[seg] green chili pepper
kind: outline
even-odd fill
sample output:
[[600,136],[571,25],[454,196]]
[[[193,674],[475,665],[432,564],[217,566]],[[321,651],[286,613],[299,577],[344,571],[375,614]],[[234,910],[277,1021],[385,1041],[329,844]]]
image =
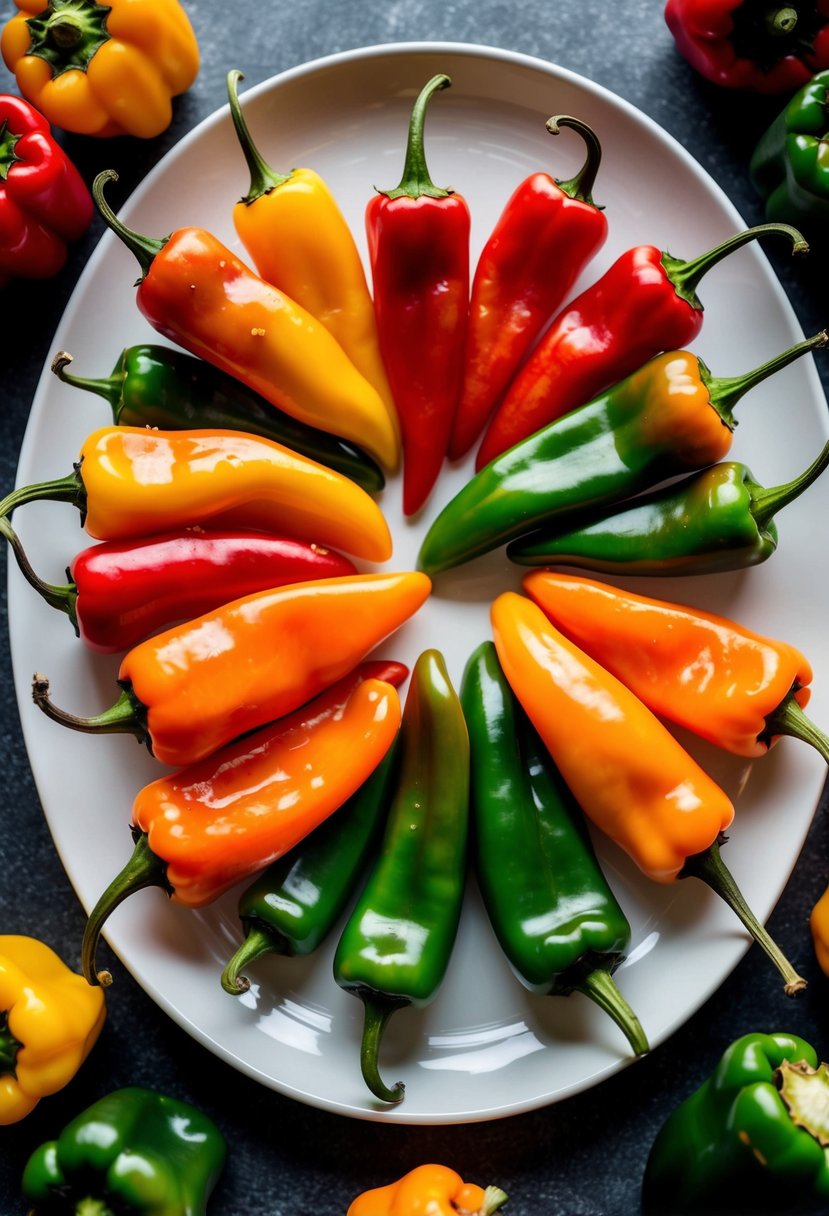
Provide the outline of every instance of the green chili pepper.
[[560,528],[542,529],[510,543],[506,555],[517,564],[577,566],[601,572],[640,575],[706,574],[746,568],[766,561],[777,549],[778,537],[774,516],[813,483],[829,463],[829,442],[818,457],[797,479],[770,489],[760,486],[744,463],[722,462],[604,514],[593,513]]
[[380,855],[343,931],[333,962],[336,983],[362,1000],[366,1008],[361,1053],[362,1076],[372,1093],[384,1102],[397,1103],[404,1097],[402,1081],[389,1088],[379,1074],[378,1056],[382,1032],[392,1012],[405,1006],[423,1007],[433,998],[446,970],[458,926],[464,887],[468,815],[469,741],[461,704],[448,676],[442,655],[434,649],[422,652],[413,669],[399,736],[399,768]]
[[823,237],[829,214],[829,69],[818,73],[796,93],[760,138],[750,161],[750,175],[757,192],[764,200],[765,210],[769,219],[800,223],[812,238]]
[[431,574],[456,566],[545,525],[590,508],[617,502],[675,475],[705,467],[721,459],[730,448],[734,426],[733,407],[748,390],[804,354],[829,343],[829,333],[821,331],[745,375],[715,379],[703,362],[686,351],[671,351],[655,357],[636,372],[582,406],[560,417],[487,464],[452,498],[432,524],[424,540],[418,560],[421,569]]
[[91,379],[79,377],[66,370],[73,357],[63,350],[54,357],[51,368],[61,381],[107,399],[117,425],[154,427],[162,430],[213,429],[237,430],[264,436],[347,476],[370,493],[382,490],[386,481],[382,469],[368,454],[346,441],[289,416],[233,377],[196,357],[162,345],[145,344],[124,348],[109,378]]
[[29,1159],[22,1178],[22,1193],[31,1204],[29,1216],[56,1216],[63,1213],[79,1216],[110,1216],[145,1213],[155,1216],[202,1216],[207,1210],[207,1202],[223,1166],[226,1154],[225,1139],[210,1118],[184,1102],[146,1088],[128,1087],[108,1094],[73,1119],[55,1140],[41,1145]]
[[471,819],[480,889],[495,933],[518,978],[532,992],[566,996],[577,990],[597,1003],[613,1018],[638,1056],[649,1049],[641,1024],[614,982],[611,974],[623,959],[630,940],[630,926],[600,868],[580,810],[510,688],[500,666],[493,642],[484,642],[471,656],[464,674],[461,697],[470,738],[471,768]]
[[269,952],[292,957],[311,954],[331,931],[352,893],[356,880],[377,837],[390,800],[395,770],[396,750],[393,746],[367,782],[336,812],[299,845],[267,868],[243,893],[239,902],[239,913],[246,937],[221,974],[222,987],[233,996],[247,992],[250,983],[239,970]]
[[683,1216],[694,1213],[757,1215],[804,1209],[826,1212],[829,1201],[829,1070],[825,1063],[818,1067],[815,1049],[794,1035],[752,1033],[739,1038],[725,1050],[712,1076],[668,1117],[652,1146],[643,1180],[643,1210],[656,1216]]

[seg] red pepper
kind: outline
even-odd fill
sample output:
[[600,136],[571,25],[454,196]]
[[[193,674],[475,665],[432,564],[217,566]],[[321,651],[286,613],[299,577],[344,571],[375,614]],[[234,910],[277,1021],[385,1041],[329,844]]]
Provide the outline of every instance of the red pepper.
[[783,233],[792,241],[795,253],[809,251],[803,235],[789,225],[767,224],[742,231],[694,260],[682,261],[650,245],[636,246],[623,253],[604,274],[558,314],[508,389],[485,434],[475,462],[478,470],[521,440],[631,374],[657,354],[686,346],[700,333],[704,309],[695,292],[701,278],[724,257],[756,237],[770,232]]
[[542,171],[528,176],[511,195],[480,255],[472,286],[463,388],[449,447],[450,459],[459,459],[471,448],[534,340],[567,297],[579,274],[605,243],[609,226],[601,208],[593,203],[591,193],[601,158],[601,145],[592,129],[576,118],[564,115],[551,117],[545,125],[553,135],[562,127],[570,127],[579,132],[587,146],[587,158],[576,176],[563,182]]
[[680,53],[698,73],[718,86],[762,94],[794,93],[816,73],[829,67],[829,0],[811,2],[769,3],[756,0],[667,0],[664,17]]
[[468,312],[470,212],[463,196],[433,185],[425,163],[423,136],[426,108],[433,93],[452,84],[448,76],[436,75],[422,88],[411,114],[403,176],[397,188],[379,192],[367,205],[366,224],[380,346],[401,423],[403,446],[403,510],[408,516],[422,508],[437,479],[446,452],[460,392]]
[[49,124],[33,106],[15,95],[0,94],[0,286],[14,278],[44,279],[56,275],[65,263],[68,242],[76,240],[89,228],[93,214],[92,197],[78,170],[52,136]]

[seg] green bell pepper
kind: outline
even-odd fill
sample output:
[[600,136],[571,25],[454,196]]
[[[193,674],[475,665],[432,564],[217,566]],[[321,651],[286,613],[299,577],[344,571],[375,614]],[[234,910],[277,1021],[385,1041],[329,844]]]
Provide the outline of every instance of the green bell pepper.
[[643,1210],[656,1216],[686,1216],[693,1213],[752,1214],[809,1210],[826,1212],[829,1201],[829,1071],[809,1044],[793,1035],[752,1033],[739,1038],[726,1049],[711,1077],[670,1115],[658,1133],[648,1158],[643,1183]]
[[829,69],[818,73],[794,95],[760,138],[751,157],[749,169],[752,182],[764,202],[766,214],[770,220],[797,223],[811,239],[824,236],[825,225],[829,215]]
[[226,1143],[220,1131],[206,1115],[188,1104],[155,1091],[130,1086],[110,1093],[83,1111],[64,1128],[57,1139],[41,1145],[28,1160],[22,1178],[22,1194],[31,1204],[29,1216],[139,1216],[202,1216],[225,1161]]

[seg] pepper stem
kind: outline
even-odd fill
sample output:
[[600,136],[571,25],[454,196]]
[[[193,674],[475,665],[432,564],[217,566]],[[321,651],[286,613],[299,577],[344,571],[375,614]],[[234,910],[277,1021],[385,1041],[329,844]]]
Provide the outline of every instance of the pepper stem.
[[108,181],[118,181],[118,174],[113,170],[104,170],[95,177],[92,186],[92,195],[100,214],[108,226],[123,242],[137,258],[142,271],[141,280],[148,273],[154,259],[168,241],[169,237],[158,239],[147,237],[128,228],[115,214],[104,197],[104,187]]
[[506,1193],[498,1187],[490,1185],[485,1188],[483,1205],[478,1216],[490,1216],[504,1205],[507,1201],[508,1197]]
[[0,1011],[0,1077],[15,1075],[17,1054],[22,1045],[10,1032],[8,1024],[8,1011]]
[[602,967],[596,967],[585,975],[575,988],[593,1001],[610,1016],[623,1033],[636,1057],[645,1054],[650,1050],[648,1041],[639,1019],[620,991],[609,971]]
[[7,518],[20,506],[33,501],[68,501],[84,512],[86,503],[86,495],[81,476],[77,465],[69,476],[50,481],[23,486],[13,490],[0,501],[0,517]]
[[117,407],[123,384],[123,375],[121,374],[102,379],[95,379],[83,378],[65,370],[73,360],[73,355],[63,350],[56,352],[49,369],[63,382],[78,388],[95,393],[107,400],[114,411]]
[[84,930],[81,949],[82,971],[89,984],[98,984],[106,988],[112,981],[112,975],[106,970],[96,971],[95,960],[99,940],[104,925],[111,913],[134,892],[152,886],[162,887],[171,897],[174,892],[167,879],[167,864],[151,850],[146,833],[133,829],[135,845],[131,858],[103,893],[88,916]]
[[700,361],[700,378],[708,393],[712,405],[720,415],[724,423],[732,429],[736,425],[733,415],[734,408],[738,402],[749,390],[806,354],[829,344],[829,331],[824,330],[811,337],[795,344],[758,367],[741,375],[730,377],[713,377],[705,364]]
[[784,990],[787,996],[793,996],[806,988],[808,982],[800,976],[748,906],[731,873],[721,858],[720,845],[726,838],[722,837],[706,850],[688,858],[679,876],[683,878],[693,876],[704,882],[729,906],[780,973],[784,980]]
[[247,932],[245,939],[233,955],[223,970],[221,977],[222,988],[231,995],[238,996],[248,991],[251,982],[244,976],[239,974],[242,968],[259,958],[269,953],[288,953],[282,947],[284,940],[278,932],[261,926],[254,925]]
[[404,168],[400,183],[394,190],[378,191],[390,199],[405,197],[414,199],[424,196],[432,198],[443,198],[449,196],[453,191],[436,187],[431,180],[426,162],[424,143],[424,129],[426,110],[433,93],[451,86],[451,80],[447,75],[437,74],[425,85],[415,102],[410,119]]
[[77,1201],[74,1211],[74,1216],[115,1216],[113,1209],[103,1200],[97,1197],[91,1196],[86,1196]]
[[765,718],[766,726],[760,737],[761,741],[766,739],[770,742],[774,737],[783,735],[795,738],[812,746],[829,765],[829,737],[816,726],[797,702],[794,688],[775,710]]
[[790,36],[794,31],[798,22],[798,14],[797,9],[791,6],[784,6],[779,8],[773,9],[766,14],[765,22],[767,33],[773,37],[782,36]]
[[74,626],[77,635],[79,631],[76,612],[77,588],[74,584],[56,585],[47,583],[39,577],[32,567],[18,536],[6,518],[0,516],[0,535],[4,536],[10,545],[19,569],[29,584],[44,600],[50,606],[65,612]]
[[571,198],[593,204],[592,191],[601,161],[602,151],[600,142],[594,130],[587,123],[568,115],[556,115],[547,120],[546,128],[552,135],[558,135],[561,127],[570,127],[582,136],[586,146],[586,158],[581,168],[575,176],[563,181],[556,178],[556,185]]
[[35,673],[32,682],[32,696],[35,703],[50,719],[62,725],[84,733],[94,734],[131,733],[142,743],[151,743],[140,704],[130,689],[124,688],[115,704],[100,714],[88,717],[76,716],[55,706],[49,696],[49,681],[43,674]]
[[266,162],[254,143],[243,115],[238,93],[238,82],[244,79],[244,74],[236,68],[227,74],[227,91],[231,116],[238,139],[250,173],[250,184],[248,193],[240,199],[247,207],[290,179],[291,174],[277,174]]
[[405,1087],[403,1082],[399,1081],[390,1089],[380,1077],[378,1059],[381,1040],[388,1019],[395,1010],[404,1006],[407,1002],[401,999],[388,998],[374,992],[361,991],[357,993],[363,1002],[365,1011],[360,1058],[362,1075],[370,1091],[383,1102],[395,1104],[403,1100]]
[[782,485],[766,488],[750,484],[751,502],[751,513],[761,531],[766,528],[773,517],[784,507],[797,498],[816,480],[829,464],[829,442],[827,442],[819,455],[807,469],[796,478]]
[[807,241],[797,229],[787,224],[770,223],[752,227],[734,235],[719,245],[690,261],[679,260],[666,253],[662,254],[662,265],[678,296],[698,310],[702,307],[696,293],[701,278],[718,263],[737,249],[751,241],[766,234],[775,233],[787,236],[792,243],[792,254],[808,253],[809,249]]

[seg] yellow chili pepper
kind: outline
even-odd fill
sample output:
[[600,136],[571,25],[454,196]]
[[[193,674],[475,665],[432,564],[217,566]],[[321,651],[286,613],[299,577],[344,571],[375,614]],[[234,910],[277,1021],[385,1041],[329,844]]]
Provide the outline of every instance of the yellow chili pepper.
[[20,11],[5,25],[0,46],[6,66],[14,73],[21,92],[57,127],[83,135],[106,137],[127,134],[142,138],[154,138],[168,127],[172,118],[172,98],[188,90],[199,70],[199,49],[189,18],[177,0],[109,0],[105,5],[94,0],[14,0]]
[[8,1125],[26,1117],[42,1097],[58,1092],[71,1080],[95,1043],[105,1019],[105,1000],[100,989],[91,988],[83,977],[73,972],[51,948],[34,938],[18,935],[0,935],[0,1125]]
[[813,907],[810,916],[810,927],[815,955],[821,970],[825,975],[829,976],[829,885]]
[[458,1173],[447,1167],[435,1164],[424,1164],[412,1170],[395,1183],[366,1191],[352,1202],[346,1216],[490,1216],[507,1201],[506,1193],[492,1185],[484,1189],[474,1183],[465,1183]]

